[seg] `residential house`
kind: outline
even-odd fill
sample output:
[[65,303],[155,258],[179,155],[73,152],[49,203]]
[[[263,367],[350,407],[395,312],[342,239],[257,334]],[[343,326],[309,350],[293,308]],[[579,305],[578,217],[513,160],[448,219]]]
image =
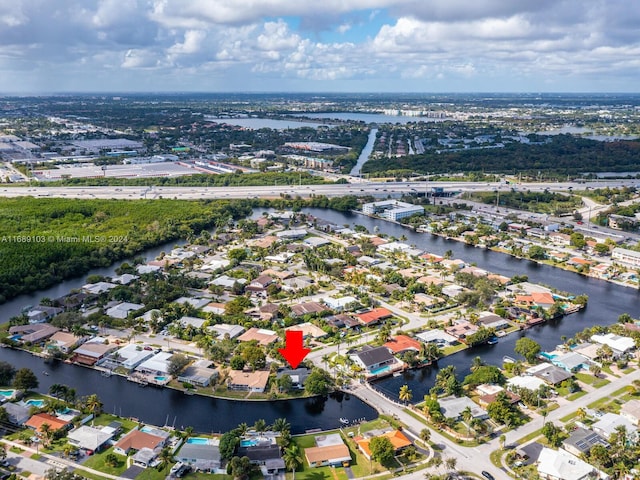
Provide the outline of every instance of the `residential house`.
[[140,304],[133,303],[127,302],[122,302],[112,307],[107,309],[105,313],[109,316],[115,318],[122,319],[126,319],[130,313],[144,308],[144,305]]
[[613,334],[614,333],[608,333],[603,335],[592,335],[591,341],[604,345],[608,345],[613,351],[614,357],[618,357],[635,349],[635,343],[633,339],[629,337],[625,337]]
[[373,325],[381,321],[392,317],[393,313],[389,310],[383,307],[378,307],[365,312],[356,314],[356,316],[362,325],[366,326]]
[[625,416],[612,413],[605,413],[597,422],[592,425],[593,430],[605,438],[609,439],[612,434],[616,432],[616,427],[625,426],[629,440],[633,442],[637,441],[638,437],[638,431],[634,423]]
[[9,402],[2,405],[6,412],[7,412],[9,421],[13,424],[17,426],[22,426],[29,420],[30,416],[30,407],[25,406],[18,403]]
[[314,315],[329,311],[329,309],[321,304],[317,302],[307,302],[291,306],[291,316],[295,317],[309,314]]
[[265,346],[277,341],[279,337],[275,331],[264,329],[260,329],[253,327],[248,330],[238,337],[239,342],[245,342],[255,340],[261,345]]
[[245,331],[244,327],[238,325],[222,324],[218,324],[214,325],[210,325],[206,330],[217,333],[219,338],[224,338],[227,334],[232,339],[237,337]]
[[180,450],[175,456],[178,461],[193,468],[201,471],[213,473],[217,470],[221,468],[221,457],[219,449],[219,439],[215,438],[211,438],[205,443],[193,443],[185,442]]
[[274,279],[268,275],[260,275],[249,283],[245,288],[245,290],[257,294],[266,292],[268,286],[274,283]]
[[203,298],[185,297],[181,297],[172,302],[175,303],[182,304],[186,304],[190,305],[196,309],[202,309],[210,303],[211,299],[209,298]]
[[117,285],[113,283],[107,282],[97,282],[92,284],[85,284],[82,288],[83,291],[89,294],[96,295],[106,292],[116,287]]
[[26,421],[24,425],[34,430],[41,435],[42,431],[42,427],[44,424],[48,424],[51,431],[55,431],[69,428],[72,424],[71,422],[46,413],[38,413],[31,416],[28,421]]
[[282,459],[280,447],[268,439],[255,439],[251,442],[255,444],[248,446],[241,446],[238,450],[238,456],[247,456],[250,460],[252,464],[263,466],[265,467],[268,473],[273,474],[283,471],[285,467],[284,460]]
[[73,445],[85,450],[91,454],[100,451],[107,443],[113,437],[113,433],[106,432],[102,429],[95,428],[90,426],[83,425],[69,432],[67,436],[68,442]]
[[446,333],[456,338],[460,341],[465,342],[467,337],[477,332],[479,328],[478,326],[474,325],[467,320],[463,319],[458,319],[452,326],[448,326],[444,329]]
[[239,370],[230,370],[227,382],[227,386],[229,390],[250,391],[250,392],[263,393],[266,389],[269,378],[270,372],[260,370],[251,372]]
[[283,375],[288,375],[292,381],[292,385],[294,388],[303,389],[306,380],[310,373],[310,371],[308,368],[300,367],[295,369],[279,368],[275,378],[280,379]]
[[584,428],[579,427],[572,431],[569,437],[563,441],[562,446],[568,452],[579,457],[582,455],[588,456],[592,447],[596,445],[601,445],[608,450],[610,446],[606,439],[595,432]]
[[114,446],[114,452],[123,455],[127,455],[132,451],[139,451],[145,448],[156,451],[162,448],[166,443],[170,435],[166,432],[160,433],[159,429],[150,429],[146,427],[143,428],[151,431],[144,431],[137,429],[133,430],[120,439]]
[[152,350],[145,350],[140,345],[130,344],[121,348],[102,360],[99,364],[110,369],[114,369],[118,367],[122,367],[129,371],[134,369],[143,362],[149,358],[154,354]]
[[315,280],[307,276],[295,276],[297,277],[289,278],[283,280],[282,285],[283,290],[293,292],[297,292],[305,289],[315,285]]
[[572,373],[576,372],[580,370],[588,370],[591,363],[589,359],[578,353],[574,352],[569,352],[564,354],[555,356],[550,358],[552,364]]
[[321,328],[309,322],[306,322],[301,324],[296,325],[286,328],[285,331],[301,331],[304,338],[311,338],[315,339],[322,338],[328,334]]
[[327,297],[322,300],[328,308],[336,312],[342,312],[349,309],[353,310],[355,306],[359,306],[359,302],[357,298],[352,296],[347,296],[339,298]]
[[56,348],[65,354],[69,353],[75,348],[79,345],[83,343],[88,337],[84,337],[73,335],[75,334],[59,331],[50,337],[49,342],[49,348]]
[[463,411],[465,411],[468,407],[471,411],[472,417],[482,419],[488,418],[487,412],[469,398],[465,396],[459,397],[449,396],[439,399],[442,414],[447,418],[460,419]]
[[60,330],[58,328],[46,323],[42,323],[38,324],[13,326],[9,328],[10,338],[24,343],[39,344],[43,343],[57,332]]
[[557,366],[546,363],[542,363],[526,370],[526,374],[532,375],[544,381],[550,385],[558,385],[573,376],[571,373]]
[[436,343],[438,346],[443,347],[451,345],[454,345],[458,343],[457,337],[449,334],[439,329],[434,329],[422,332],[416,335],[417,338],[426,343]]
[[32,308],[26,313],[29,323],[30,324],[34,324],[43,323],[48,321],[52,319],[57,315],[64,311],[62,308],[58,307],[39,305],[33,308]]
[[311,468],[322,466],[339,466],[348,465],[351,461],[349,449],[338,432],[333,434],[315,436],[315,447],[306,448],[304,452],[308,463]]
[[91,366],[95,364],[120,347],[115,344],[110,344],[107,339],[99,337],[94,337],[94,338],[86,342],[82,345],[74,350],[71,360],[72,362]]
[[627,419],[636,426],[640,426],[640,400],[633,399],[631,400],[627,400],[621,407],[620,411],[620,415]]
[[372,376],[389,373],[403,365],[395,359],[395,358],[386,347],[373,347],[366,345],[358,352],[351,356],[355,363],[364,369],[368,375]]
[[[593,479],[607,480],[610,478],[606,473],[600,472],[591,465],[581,460],[577,457],[568,452],[561,449],[555,450],[544,447],[540,453],[537,467],[540,478],[544,480],[595,480]],[[592,475],[596,472],[597,476]]]
[[195,362],[183,370],[177,378],[177,381],[203,387],[205,387],[209,385],[212,379],[218,376],[218,371],[214,368],[210,368],[211,364],[211,361],[203,359]]
[[422,346],[422,343],[412,338],[405,335],[397,335],[383,345],[395,354],[398,354],[410,351],[419,352]]
[[355,440],[358,447],[366,458],[370,460],[371,458],[370,442],[373,438],[380,437],[385,437],[389,439],[393,447],[396,454],[413,444],[401,431],[392,429],[386,431],[380,430],[376,430],[365,433],[365,438],[356,438]]

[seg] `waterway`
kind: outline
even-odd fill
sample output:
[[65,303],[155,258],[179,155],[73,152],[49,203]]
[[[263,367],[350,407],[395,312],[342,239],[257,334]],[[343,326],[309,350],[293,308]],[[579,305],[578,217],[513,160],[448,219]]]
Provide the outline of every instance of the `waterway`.
[[372,123],[383,124],[404,124],[412,122],[416,123],[421,122],[440,122],[450,120],[446,118],[437,118],[393,115],[389,115],[373,113],[343,112],[328,112],[326,113],[307,113],[293,115],[315,119],[324,119],[363,122],[368,124]]
[[361,172],[362,167],[368,160],[370,155],[373,150],[378,130],[377,128],[373,128],[369,133],[368,140],[366,144],[358,158],[356,164],[353,168],[350,173],[351,176],[359,176]]
[[291,425],[291,433],[302,433],[308,429],[332,429],[340,426],[339,418],[344,417],[352,421],[361,418],[372,419],[377,417],[376,411],[355,397],[340,393],[325,397],[267,402],[245,402],[212,398],[196,395],[186,395],[182,392],[166,388],[142,387],[116,375],[106,378],[97,371],[91,369],[59,362],[45,363],[40,357],[3,347],[0,351],[0,359],[16,366],[30,368],[39,377],[39,391],[46,393],[51,385],[55,383],[67,385],[76,389],[78,397],[96,393],[102,402],[105,412],[127,417],[134,417],[146,423],[160,426],[167,425],[179,428],[191,426],[199,433],[223,433],[243,422],[251,425],[258,419],[264,419],[269,425],[277,418],[286,418]]
[[257,118],[252,117],[244,118],[219,118],[211,117],[206,120],[231,125],[242,126],[240,127],[256,130],[266,128],[277,130],[283,130],[301,128],[317,128],[320,126],[332,127],[333,125],[325,123],[318,123],[306,121],[284,120],[279,119]]

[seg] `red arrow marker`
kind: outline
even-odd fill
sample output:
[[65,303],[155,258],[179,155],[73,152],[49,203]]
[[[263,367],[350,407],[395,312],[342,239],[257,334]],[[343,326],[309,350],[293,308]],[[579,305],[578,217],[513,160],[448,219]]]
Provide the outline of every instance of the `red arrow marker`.
[[285,348],[283,349],[279,349],[279,352],[285,359],[294,370],[311,351],[311,349],[304,348],[303,341],[303,331],[286,331]]

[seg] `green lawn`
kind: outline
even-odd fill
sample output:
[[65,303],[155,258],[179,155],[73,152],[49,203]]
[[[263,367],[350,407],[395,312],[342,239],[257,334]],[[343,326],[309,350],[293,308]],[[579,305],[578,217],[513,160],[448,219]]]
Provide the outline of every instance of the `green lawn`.
[[568,400],[571,401],[575,400],[587,394],[587,392],[582,390],[572,394],[567,397]]
[[[138,423],[134,421],[128,419],[105,413],[102,413],[93,420],[93,425],[97,427],[101,426],[105,426],[115,421],[121,423],[124,432],[127,432],[138,426]],[[91,423],[88,424],[91,425]]]
[[120,463],[115,467],[105,464],[105,458],[109,453],[113,453],[113,447],[112,447],[100,453],[96,453],[88,458],[83,464],[88,467],[102,472],[114,475],[119,475],[127,469],[126,463],[127,457],[116,454]]
[[[303,465],[295,474],[295,479],[310,480],[347,480],[347,476],[344,468],[340,467],[335,468],[331,467],[310,467],[303,452]],[[294,437],[294,442],[299,446],[301,450],[315,446],[315,438],[318,434],[302,435]],[[293,473],[286,473],[287,479],[293,479]],[[322,434],[339,433],[338,429],[330,432],[324,432]],[[356,458],[351,450],[352,459]],[[352,465],[356,462],[352,461]]]
[[167,466],[162,470],[158,470],[155,468],[147,468],[142,471],[137,477],[136,475],[136,480],[163,480],[169,475],[171,466]]

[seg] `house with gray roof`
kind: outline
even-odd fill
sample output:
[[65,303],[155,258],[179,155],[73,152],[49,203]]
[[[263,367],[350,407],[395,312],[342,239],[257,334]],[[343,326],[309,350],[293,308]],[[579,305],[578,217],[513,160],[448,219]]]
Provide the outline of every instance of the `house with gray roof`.
[[208,439],[207,444],[195,443],[190,443],[187,441],[176,455],[177,460],[194,468],[203,471],[213,472],[221,467],[221,457],[219,449],[219,439]]
[[67,436],[69,443],[87,451],[92,452],[100,451],[113,436],[113,434],[94,427],[83,425],[69,432]]
[[30,408],[20,404],[16,403],[9,402],[4,404],[3,407],[8,414],[9,420],[12,424],[20,426],[24,425],[26,421],[30,418]]
[[601,445],[608,449],[610,445],[605,438],[604,438],[596,432],[582,428],[576,428],[568,438],[564,440],[562,445],[565,450],[577,456],[588,455],[592,447],[596,445]]
[[461,416],[463,411],[468,407],[471,411],[472,417],[475,418],[484,419],[488,418],[487,412],[469,398],[465,396],[462,397],[448,396],[443,398],[439,399],[442,414],[447,418],[459,419]]

